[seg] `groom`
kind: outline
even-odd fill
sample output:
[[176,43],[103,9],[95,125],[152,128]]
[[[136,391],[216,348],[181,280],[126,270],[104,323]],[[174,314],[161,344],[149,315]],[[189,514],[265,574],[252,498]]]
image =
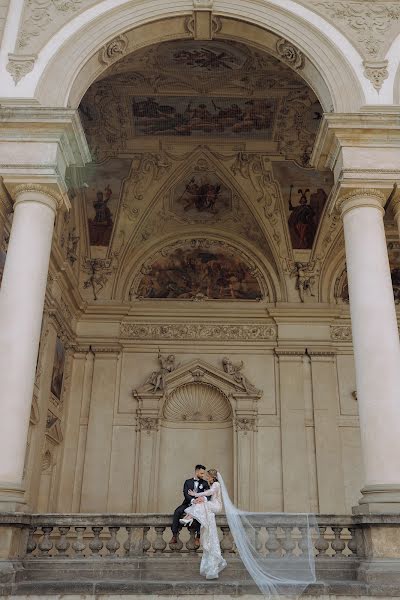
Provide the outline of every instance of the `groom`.
[[[177,542],[177,536],[181,526],[179,521],[185,514],[185,509],[192,503],[193,497],[188,494],[189,490],[197,492],[202,492],[209,489],[209,484],[204,478],[206,467],[198,463],[195,467],[195,473],[194,477],[187,480],[184,483],[183,489],[184,501],[180,506],[176,508],[173,518],[173,523],[171,528],[173,536],[170,543],[175,545]],[[197,549],[200,545],[200,523],[196,520],[193,521],[193,526],[195,530],[195,537],[194,544]]]

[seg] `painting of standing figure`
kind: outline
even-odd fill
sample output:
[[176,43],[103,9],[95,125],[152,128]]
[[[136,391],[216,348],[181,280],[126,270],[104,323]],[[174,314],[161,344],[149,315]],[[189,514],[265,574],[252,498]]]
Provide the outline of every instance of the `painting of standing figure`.
[[54,358],[51,385],[51,392],[59,401],[61,398],[62,387],[64,374],[65,356],[65,349],[63,343],[57,336],[56,341]]
[[108,184],[103,191],[99,190],[96,193],[96,197],[93,202],[93,207],[95,211],[95,217],[88,219],[90,243],[90,245],[101,246],[108,246],[110,241],[113,225],[113,220],[109,205],[112,195],[112,190]]
[[288,228],[293,249],[305,250],[312,249],[319,224],[328,196],[333,185],[333,175],[329,172],[320,172],[313,169],[303,168],[291,161],[279,162],[273,164],[274,175],[280,186],[285,210],[287,215]]

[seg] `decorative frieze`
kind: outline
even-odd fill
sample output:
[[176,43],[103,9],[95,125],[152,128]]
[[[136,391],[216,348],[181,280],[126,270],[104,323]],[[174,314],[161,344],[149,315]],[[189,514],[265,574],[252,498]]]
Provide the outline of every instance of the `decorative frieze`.
[[155,417],[151,417],[139,416],[137,418],[137,430],[140,431],[144,431],[148,434],[149,434],[153,431],[158,431],[159,427],[159,419]]
[[351,326],[331,326],[331,339],[336,341],[340,341],[351,342],[352,340],[352,333]]
[[120,337],[124,339],[147,340],[193,340],[216,341],[268,341],[275,340],[277,335],[277,330],[276,326],[268,324],[220,324],[192,323],[188,324],[168,323],[163,324],[122,322],[120,328]]

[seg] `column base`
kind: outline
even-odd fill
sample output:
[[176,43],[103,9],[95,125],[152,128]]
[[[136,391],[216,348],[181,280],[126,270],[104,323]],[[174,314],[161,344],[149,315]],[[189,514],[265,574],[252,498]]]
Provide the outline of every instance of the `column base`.
[[400,484],[378,484],[365,486],[361,491],[362,495],[359,501],[359,505],[352,508],[353,514],[362,514],[383,513],[400,514]]
[[0,512],[27,512],[27,506],[25,500],[25,490],[23,487],[13,483],[0,483]]

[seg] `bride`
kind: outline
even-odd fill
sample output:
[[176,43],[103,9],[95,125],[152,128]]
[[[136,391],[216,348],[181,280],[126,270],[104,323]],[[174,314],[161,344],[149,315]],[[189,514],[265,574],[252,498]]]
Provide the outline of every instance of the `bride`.
[[[190,490],[188,493],[196,499],[192,501],[192,505],[185,510],[187,517],[180,520],[181,524],[190,526],[194,518],[201,524],[203,554],[200,567],[200,574],[204,576],[208,579],[213,579],[218,578],[218,574],[228,565],[222,556],[215,518],[215,514],[222,512],[222,505],[221,488],[218,478],[218,472],[214,469],[209,469],[206,473],[206,477],[210,486],[209,490],[199,493]],[[207,501],[206,496],[211,496],[211,500]]]
[[[185,525],[190,525],[195,518],[200,523],[202,528],[203,550],[200,573],[208,579],[214,579],[228,565],[222,556],[214,514],[221,513],[223,502],[230,531],[237,551],[245,567],[265,598],[270,599],[276,598],[282,594],[290,594],[292,598],[299,597],[309,584],[316,582],[314,538],[319,536],[319,526],[314,514],[302,513],[260,513],[240,510],[232,503],[222,476],[214,469],[209,469],[206,474],[211,488],[201,493],[189,492],[194,498],[192,505],[185,509],[187,516],[179,521]],[[262,543],[259,536],[262,531],[267,535],[267,541]],[[206,500],[205,496],[211,496],[210,502]]]

